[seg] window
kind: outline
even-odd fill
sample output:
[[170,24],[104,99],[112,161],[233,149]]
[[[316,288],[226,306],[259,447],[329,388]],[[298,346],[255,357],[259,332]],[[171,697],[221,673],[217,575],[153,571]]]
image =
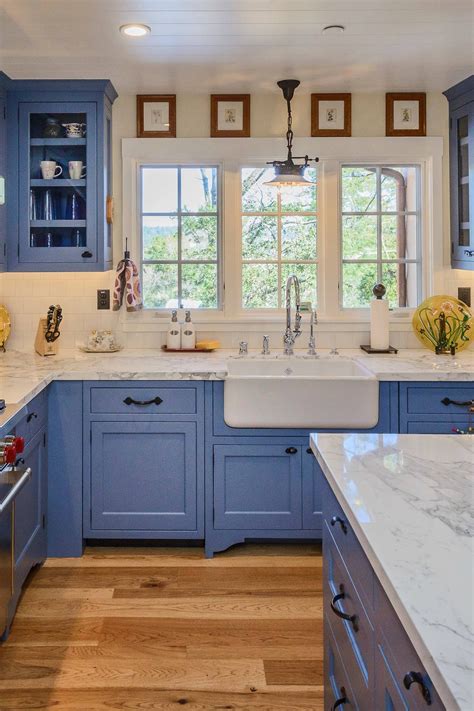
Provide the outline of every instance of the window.
[[264,184],[274,176],[274,169],[248,167],[241,169],[241,273],[242,295],[241,304],[244,309],[264,309],[281,308],[284,302],[284,289],[288,275],[295,273],[300,280],[302,300],[317,304],[317,237],[316,172],[313,168],[306,171],[307,179],[313,181],[310,185],[302,187],[291,187],[279,190]]
[[367,307],[372,297],[372,289],[375,283],[383,283],[387,290],[387,296],[391,308],[416,307],[421,297],[421,247],[419,166],[370,166],[353,165],[342,167],[341,177],[342,189],[342,225],[341,230],[342,252],[342,307],[347,308]]
[[179,166],[141,166],[140,174],[141,188],[141,234],[144,308],[174,308],[215,309],[220,306],[220,251],[219,179],[217,166]]

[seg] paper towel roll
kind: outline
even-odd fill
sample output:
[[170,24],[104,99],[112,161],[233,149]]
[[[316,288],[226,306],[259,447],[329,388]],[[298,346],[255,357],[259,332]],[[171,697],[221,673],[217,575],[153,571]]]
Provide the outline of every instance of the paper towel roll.
[[375,299],[371,301],[370,328],[370,347],[377,350],[387,350],[389,347],[389,305],[387,300],[379,299]]

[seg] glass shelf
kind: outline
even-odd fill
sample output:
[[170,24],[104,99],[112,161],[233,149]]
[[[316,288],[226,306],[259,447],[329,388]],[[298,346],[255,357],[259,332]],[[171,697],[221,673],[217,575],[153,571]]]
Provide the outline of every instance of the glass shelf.
[[86,138],[75,138],[59,137],[57,138],[34,138],[30,139],[30,144],[33,146],[86,146]]
[[86,187],[86,179],[78,179],[76,180],[64,178],[46,179],[39,178],[37,179],[31,179],[29,184],[33,187],[42,187],[46,188],[55,187]]
[[82,227],[86,227],[86,220],[68,220],[55,219],[51,220],[30,220],[30,225],[32,228],[51,227],[55,227],[59,228],[64,227],[74,227],[78,228]]

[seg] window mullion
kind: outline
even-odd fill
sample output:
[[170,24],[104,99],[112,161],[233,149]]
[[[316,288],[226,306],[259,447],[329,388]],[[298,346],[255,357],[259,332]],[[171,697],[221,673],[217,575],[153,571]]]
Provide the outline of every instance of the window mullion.
[[178,241],[178,282],[177,286],[178,292],[178,307],[182,309],[182,216],[181,193],[181,167],[178,167],[178,176],[177,174],[178,182],[178,231],[177,235]]

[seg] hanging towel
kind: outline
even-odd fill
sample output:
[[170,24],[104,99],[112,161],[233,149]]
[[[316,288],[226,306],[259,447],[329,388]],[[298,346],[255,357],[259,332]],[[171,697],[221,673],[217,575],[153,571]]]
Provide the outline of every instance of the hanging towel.
[[124,258],[117,265],[113,299],[113,310],[118,311],[121,307],[124,300],[126,305],[126,310],[130,312],[137,311],[143,308],[143,304],[140,280],[139,272],[135,263],[129,258]]

